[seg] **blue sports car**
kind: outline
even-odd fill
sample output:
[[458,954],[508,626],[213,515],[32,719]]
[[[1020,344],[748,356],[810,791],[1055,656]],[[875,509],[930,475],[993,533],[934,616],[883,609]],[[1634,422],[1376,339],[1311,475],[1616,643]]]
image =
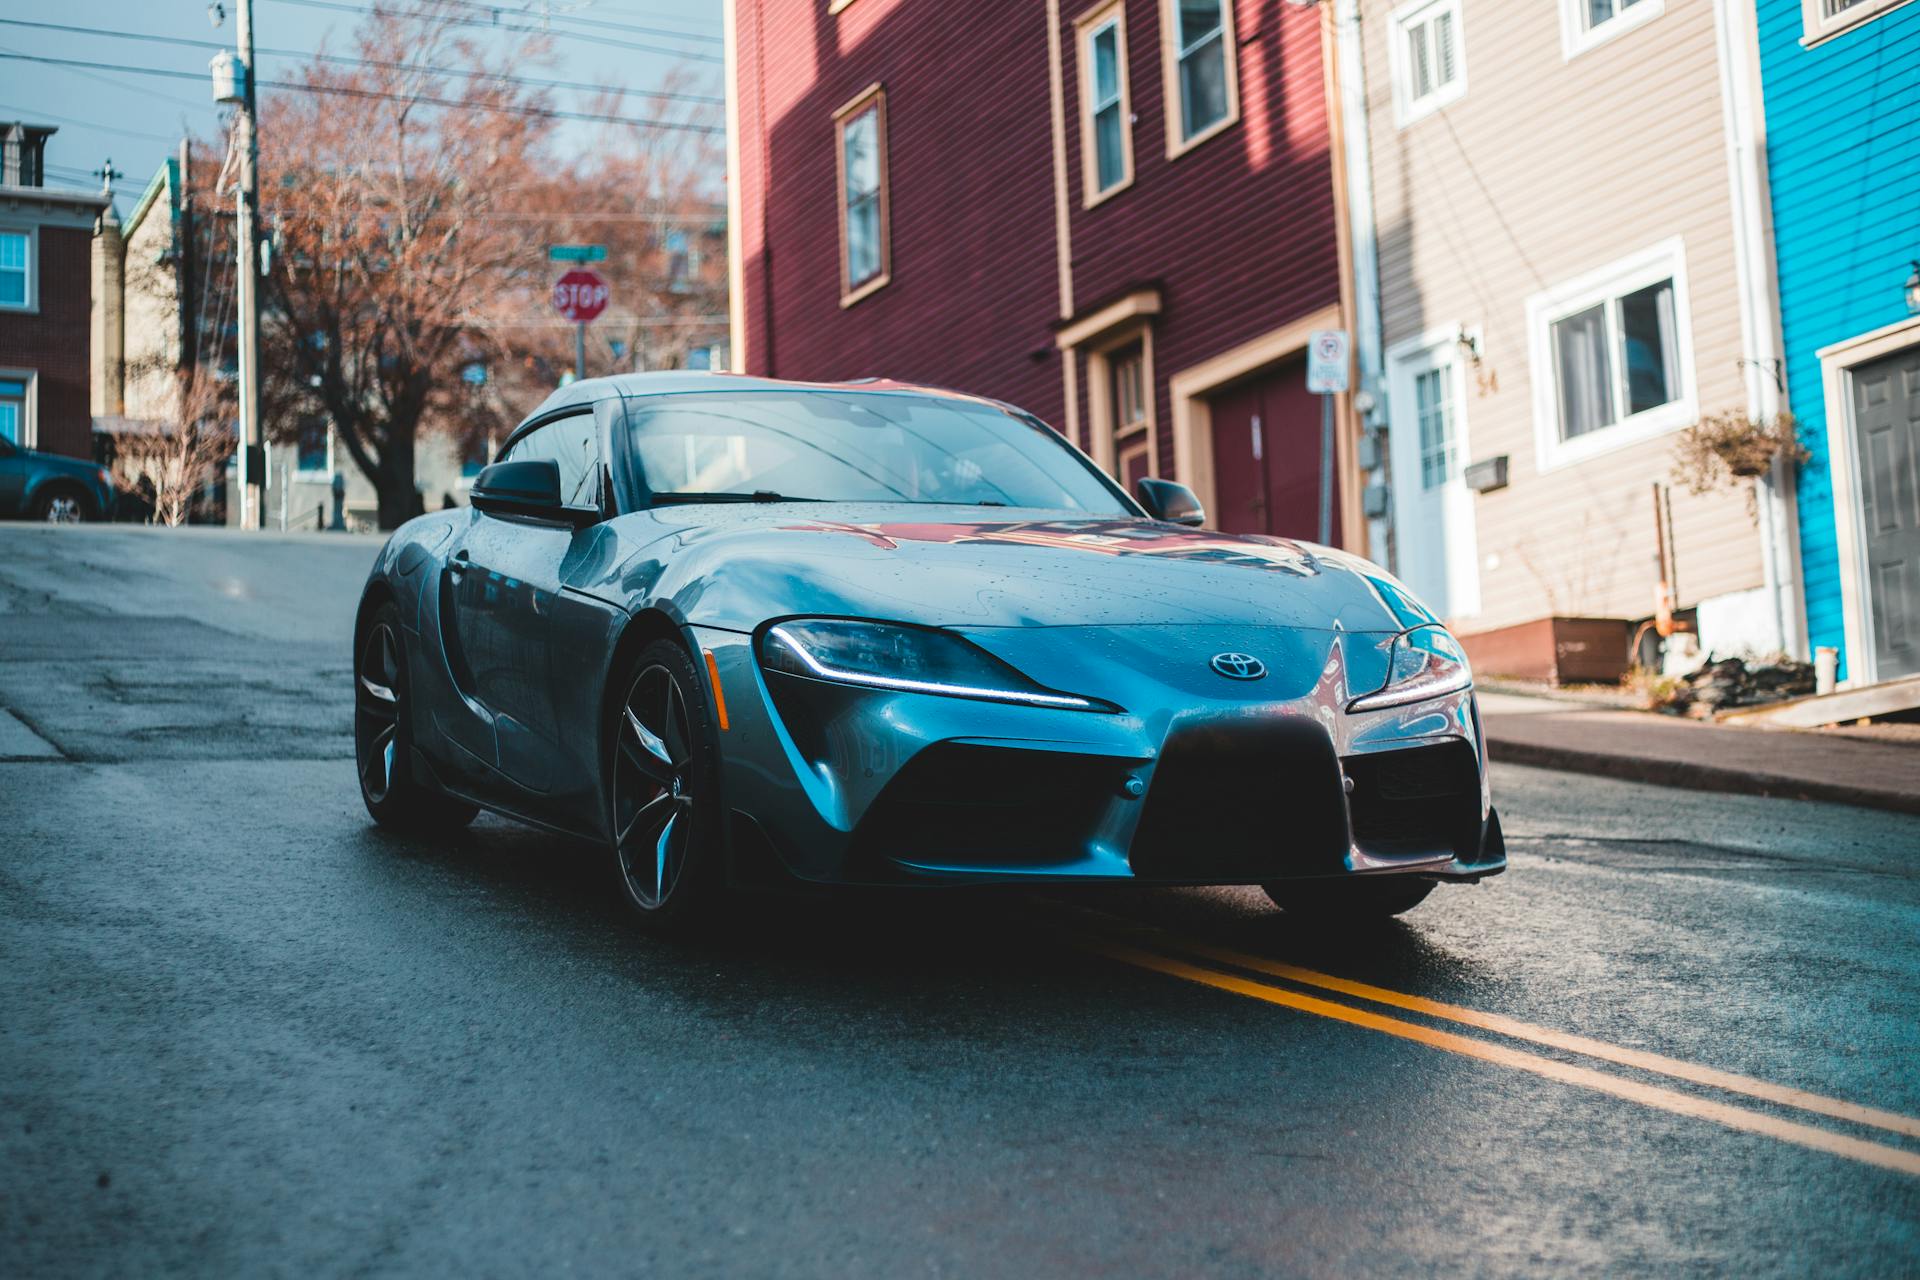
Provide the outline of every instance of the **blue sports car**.
[[1378,916],[1410,909],[1441,882],[1472,882],[1505,869],[1467,658],[1449,632],[1387,572],[1348,553],[1289,540],[1208,533],[1194,495],[1178,484],[1145,479],[1131,496],[1039,419],[993,400],[897,383],[807,384],[708,374],[643,374],[579,381],[556,392],[512,434],[472,487],[472,506],[419,517],[396,531],[376,561],[354,622],[357,770],[366,807],[380,824],[428,832],[459,826],[483,808],[605,847],[614,883],[638,914],[659,927],[698,919],[735,889],[771,881],[932,885],[1093,882],[1260,885],[1283,910]]

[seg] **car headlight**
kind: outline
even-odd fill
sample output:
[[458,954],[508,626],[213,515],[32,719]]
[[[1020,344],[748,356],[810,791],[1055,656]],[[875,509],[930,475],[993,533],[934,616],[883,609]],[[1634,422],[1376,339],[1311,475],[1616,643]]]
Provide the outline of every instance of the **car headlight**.
[[801,677],[878,688],[1060,709],[1110,711],[1114,708],[1096,700],[1046,689],[1006,663],[955,634],[932,629],[884,623],[829,619],[799,619],[776,624],[766,632],[761,645],[761,664],[769,671]]
[[1413,629],[1397,637],[1392,646],[1388,679],[1381,689],[1353,700],[1348,711],[1370,711],[1421,701],[1465,690],[1472,685],[1471,668],[1463,649],[1443,627],[1430,625]]

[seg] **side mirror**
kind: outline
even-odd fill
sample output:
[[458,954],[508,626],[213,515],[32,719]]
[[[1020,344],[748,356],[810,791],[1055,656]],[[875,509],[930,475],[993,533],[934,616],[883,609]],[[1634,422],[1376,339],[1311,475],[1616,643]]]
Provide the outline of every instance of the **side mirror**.
[[1203,507],[1194,493],[1187,486],[1174,482],[1150,478],[1141,478],[1136,485],[1136,496],[1149,514],[1156,519],[1183,526],[1198,527],[1204,525],[1206,517]]
[[597,510],[564,506],[561,499],[558,464],[550,459],[499,462],[485,467],[476,478],[470,494],[471,503],[476,509],[491,515],[517,517],[581,526],[597,522],[601,515]]

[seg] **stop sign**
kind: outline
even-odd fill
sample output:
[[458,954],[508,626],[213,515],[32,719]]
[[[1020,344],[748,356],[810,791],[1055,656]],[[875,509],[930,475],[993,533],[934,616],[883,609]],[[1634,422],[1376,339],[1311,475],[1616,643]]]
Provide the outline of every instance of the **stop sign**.
[[594,271],[576,268],[565,272],[554,284],[551,297],[554,308],[570,322],[585,323],[594,319],[604,310],[611,292],[606,281]]

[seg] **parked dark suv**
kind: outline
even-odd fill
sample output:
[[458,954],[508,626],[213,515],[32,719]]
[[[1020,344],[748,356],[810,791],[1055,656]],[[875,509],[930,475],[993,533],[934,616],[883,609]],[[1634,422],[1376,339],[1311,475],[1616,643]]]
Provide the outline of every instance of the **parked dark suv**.
[[106,519],[112,514],[115,493],[108,470],[91,462],[24,448],[0,435],[0,517],[24,517],[58,523],[73,523]]

